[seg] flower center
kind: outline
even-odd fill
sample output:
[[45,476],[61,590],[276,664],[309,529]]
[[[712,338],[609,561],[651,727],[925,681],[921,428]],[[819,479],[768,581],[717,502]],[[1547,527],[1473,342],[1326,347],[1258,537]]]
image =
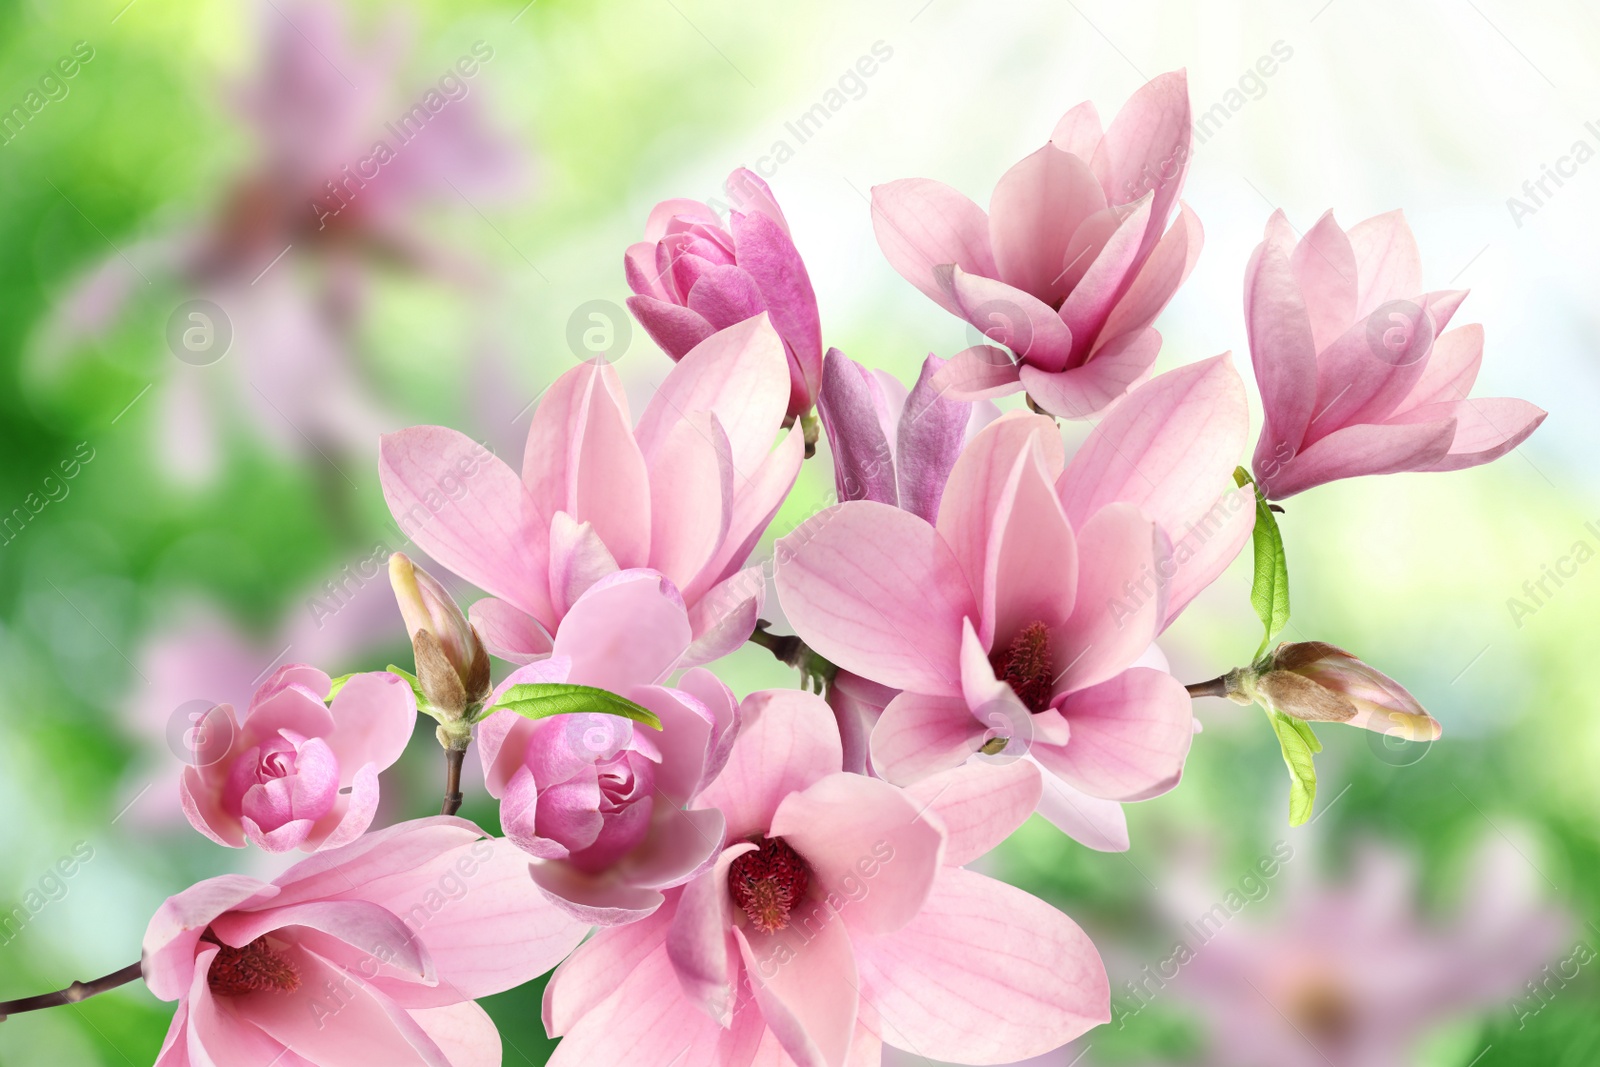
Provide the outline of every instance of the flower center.
[[222,996],[235,996],[268,991],[292,993],[299,988],[301,979],[295,964],[283,953],[268,946],[266,936],[258,938],[240,949],[221,943],[208,931],[202,939],[220,945],[220,950],[212,962],[208,976],[208,983],[212,994]]
[[1037,621],[1026,625],[1016,636],[1008,648],[991,656],[990,661],[997,678],[1007,682],[1021,702],[1033,712],[1038,713],[1049,708],[1055,679],[1050,648],[1050,633],[1045,623]]
[[758,850],[741,854],[729,867],[729,886],[732,896],[756,928],[765,933],[775,933],[788,927],[790,912],[803,898],[810,884],[811,872],[804,859],[782,839],[757,838]]

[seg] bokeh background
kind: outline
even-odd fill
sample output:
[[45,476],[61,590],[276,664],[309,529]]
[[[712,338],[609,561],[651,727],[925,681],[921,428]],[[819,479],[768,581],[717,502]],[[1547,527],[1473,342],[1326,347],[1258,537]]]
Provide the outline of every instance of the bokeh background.
[[[1291,566],[1294,637],[1337,642],[1405,682],[1446,728],[1429,748],[1328,728],[1315,821],[1288,829],[1285,770],[1260,712],[1208,700],[1183,785],[1130,811],[1134,846],[1125,856],[1091,853],[1035,820],[989,860],[990,870],[1056,902],[1095,935],[1111,971],[1117,1020],[1039,1063],[1383,1064],[1574,1067],[1600,1062],[1600,722],[1594,637],[1600,594],[1599,360],[1600,10],[1576,2],[1523,5],[1504,0],[1127,0],[714,2],[710,0],[443,0],[406,6],[298,1],[12,0],[0,5],[0,844],[0,911],[21,906],[26,921],[0,931],[0,997],[27,995],[114,970],[133,959],[149,915],[172,891],[225,870],[272,871],[261,857],[210,846],[176,812],[173,746],[191,701],[241,700],[277,662],[309,660],[335,673],[407,661],[402,628],[376,561],[401,546],[375,479],[376,434],[425,421],[459,426],[515,458],[533,400],[576,359],[609,352],[641,401],[669,364],[623,313],[622,254],[657,199],[715,197],[732,167],[782,157],[770,179],[818,287],[826,343],[899,374],[968,345],[967,329],[899,280],[876,250],[867,209],[870,186],[904,176],[938,177],[984,202],[996,178],[1083,98],[1109,116],[1149,76],[1186,66],[1197,115],[1212,112],[1185,191],[1208,231],[1197,272],[1162,318],[1165,367],[1233,349],[1245,367],[1242,268],[1273,208],[1303,230],[1331,206],[1345,224],[1401,206],[1419,235],[1429,288],[1471,287],[1461,321],[1482,321],[1489,340],[1477,394],[1523,396],[1551,412],[1530,442],[1489,468],[1338,483],[1290,500],[1283,522]],[[0,1064],[141,1064],[153,1061],[171,1010],[137,987],[0,1024]],[[1258,639],[1242,560],[1163,640],[1181,680],[1209,678],[1246,659]],[[432,91],[445,101],[425,131],[341,205],[323,184],[371,155],[373,138]],[[386,777],[384,819],[437,811],[439,757],[421,731],[413,752]],[[489,1000],[512,1065],[545,1061],[538,984]],[[827,500],[826,452],[807,467],[774,530],[780,534]],[[758,648],[722,664],[737,692],[794,682]],[[830,117],[804,140],[789,125],[821,102]],[[463,813],[494,826],[480,791]]]

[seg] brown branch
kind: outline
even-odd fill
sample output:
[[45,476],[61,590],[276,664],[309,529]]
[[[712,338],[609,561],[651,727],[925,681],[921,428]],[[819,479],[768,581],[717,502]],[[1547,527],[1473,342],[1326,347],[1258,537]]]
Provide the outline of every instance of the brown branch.
[[464,801],[461,789],[461,775],[466,750],[451,748],[445,750],[446,764],[446,780],[444,800],[441,810],[441,815],[456,815]]
[[1227,675],[1202,682],[1190,684],[1185,687],[1191,698],[1206,696],[1222,697],[1226,698],[1229,694],[1229,687]]
[[142,978],[142,963],[134,963],[113,973],[89,982],[76,982],[62,990],[0,1003],[0,1023],[9,1016],[25,1012],[77,1003],[88,998]]

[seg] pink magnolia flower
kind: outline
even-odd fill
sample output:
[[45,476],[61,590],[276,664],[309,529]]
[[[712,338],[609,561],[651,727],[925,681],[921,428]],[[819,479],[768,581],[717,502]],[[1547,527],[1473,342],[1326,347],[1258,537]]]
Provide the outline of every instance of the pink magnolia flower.
[[788,619],[805,642],[840,668],[902,692],[886,706],[870,738],[873,767],[891,781],[909,783],[1000,746],[1010,759],[1025,753],[1053,773],[1045,815],[1092,847],[1127,847],[1119,802],[1156,796],[1177,784],[1194,729],[1185,687],[1162,671],[1138,665],[1166,618],[1167,596],[1154,580],[1160,528],[1133,504],[1113,500],[1074,526],[1055,489],[1066,458],[1053,420],[1017,411],[988,426],[961,452],[945,488],[936,523],[874,501],[852,501],[820,513],[778,544],[777,588]]
[[1396,851],[1373,847],[1360,854],[1352,878],[1343,885],[1305,884],[1290,888],[1285,908],[1266,919],[1240,917],[1197,950],[1180,975],[1173,993],[1203,1012],[1210,1034],[1207,1063],[1237,1067],[1406,1067],[1417,1062],[1417,1043],[1440,1025],[1509,1000],[1517,1012],[1521,996],[1536,1011],[1541,1001],[1523,987],[1542,965],[1558,963],[1569,946],[1567,917],[1540,901],[1537,876],[1509,842],[1496,839],[1482,846],[1462,885],[1466,896],[1455,915],[1443,922],[1419,915],[1415,864]]
[[744,723],[725,770],[701,798],[725,812],[730,842],[711,869],[671,895],[663,907],[642,923],[601,931],[555,972],[545,992],[546,1030],[564,1037],[550,1064],[711,1065],[715,1067],[863,1067],[876,1064],[886,1044],[966,1063],[999,1063],[1051,1049],[1109,1019],[1109,992],[1103,965],[1089,938],[1065,915],[1027,893],[957,866],[992,848],[1027,817],[1038,797],[1038,772],[1030,764],[956,769],[921,792],[905,792],[881,780],[840,772],[842,749],[830,712],[818,697],[795,690],[754,694],[744,702]]
[[656,572],[630,569],[601,580],[582,595],[559,626],[550,658],[515,671],[493,696],[497,703],[512,684],[564,682],[609,690],[653,711],[664,726],[660,732],[619,716],[597,713],[569,714],[533,721],[507,709],[493,713],[479,727],[479,746],[488,792],[501,800],[501,823],[508,838],[537,859],[531,866],[533,879],[559,906],[587,922],[609,926],[641,919],[662,905],[662,890],[683,883],[711,863],[722,844],[724,827],[720,811],[688,805],[724,765],[737,727],[737,701],[727,687],[706,669],[692,669],[672,688],[662,685],[692,643],[688,615],[676,590]]
[[626,280],[635,295],[628,300],[629,308],[654,341],[676,361],[717,331],[766,311],[784,343],[791,385],[786,414],[793,418],[810,411],[820,386],[823,358],[818,308],[808,273],[791,238],[786,220],[766,184],[752,172],[740,167],[725,183],[740,208],[732,211],[726,227],[716,212],[699,201],[677,199],[660,202],[650,214],[644,240],[629,247],[625,257]]
[[364,1067],[374,1062],[409,1067],[496,1067],[502,1050],[495,1026],[473,999],[509,989],[544,973],[580,943],[588,929],[545,902],[526,875],[525,858],[512,845],[486,837],[475,824],[452,817],[434,817],[397,825],[302,861],[268,884],[237,874],[208,879],[167,900],[152,919],[144,940],[143,974],[152,994],[179,1004],[155,1067],[199,1067],[212,1064],[277,1064],[286,1067]]
[[[987,212],[943,183],[909,178],[873,188],[873,224],[881,248],[895,270],[948,311],[965,319],[1012,355],[990,345],[980,345],[958,354],[936,382],[957,396],[992,396],[1024,389],[1043,409],[1065,417],[1083,418],[1106,407],[1149,371],[1159,350],[1160,336],[1150,325],[1192,269],[1204,238],[1198,221],[1178,199],[1190,156],[1190,109],[1185,72],[1162,74],[1135,93],[1105,132],[1093,104],[1084,102],[1062,116],[1049,143],[1011,168],[997,183]],[[1175,205],[1177,224],[1167,227]]]
[[1371,218],[1344,232],[1329,212],[1298,242],[1282,212],[1275,212],[1246,270],[1245,303],[1252,357],[1266,415],[1254,458],[1255,478],[1269,498],[1283,499],[1325,482],[1361,475],[1460,469],[1490,462],[1523,442],[1547,413],[1518,398],[1468,399],[1482,358],[1483,328],[1474,324],[1445,332],[1466,291],[1423,292],[1419,252],[1400,211]]
[[764,314],[719,332],[697,345],[667,375],[635,429],[615,369],[599,359],[580,365],[555,380],[532,418],[521,477],[467,436],[443,427],[416,427],[382,438],[379,472],[387,502],[400,525],[436,561],[493,595],[475,603],[468,614],[486,645],[498,656],[524,665],[551,652],[552,635],[579,596],[597,580],[622,569],[649,567],[671,580],[686,601],[695,638],[683,665],[707,662],[736,648],[751,635],[766,590],[760,568],[740,569],[798,475],[805,445],[797,428],[775,450],[789,391],[783,345]]
[[378,774],[399,759],[411,737],[418,712],[410,685],[386,671],[355,675],[346,682],[330,705],[325,702],[331,687],[329,676],[314,668],[293,663],[277,670],[256,692],[243,716],[236,716],[233,706],[222,703],[207,713],[198,728],[203,741],[182,776],[181,797],[185,813],[196,830],[220,844],[242,848],[247,841],[273,853],[297,848],[308,852],[345,845],[367,831],[379,803]]

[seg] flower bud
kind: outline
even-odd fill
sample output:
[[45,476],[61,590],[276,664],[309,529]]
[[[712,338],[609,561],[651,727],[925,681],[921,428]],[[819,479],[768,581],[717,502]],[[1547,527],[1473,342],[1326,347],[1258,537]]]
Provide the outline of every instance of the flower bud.
[[394,553],[389,560],[390,581],[412,642],[418,679],[432,709],[451,721],[461,719],[471,707],[479,706],[491,691],[490,666],[487,653],[477,633],[453,599],[438,581],[413,563],[403,553]]
[[1265,668],[1246,681],[1247,690],[1261,702],[1292,717],[1311,722],[1338,722],[1417,742],[1438,740],[1442,729],[1411,694],[1397,682],[1343,650],[1323,642],[1284,643],[1275,650]]

